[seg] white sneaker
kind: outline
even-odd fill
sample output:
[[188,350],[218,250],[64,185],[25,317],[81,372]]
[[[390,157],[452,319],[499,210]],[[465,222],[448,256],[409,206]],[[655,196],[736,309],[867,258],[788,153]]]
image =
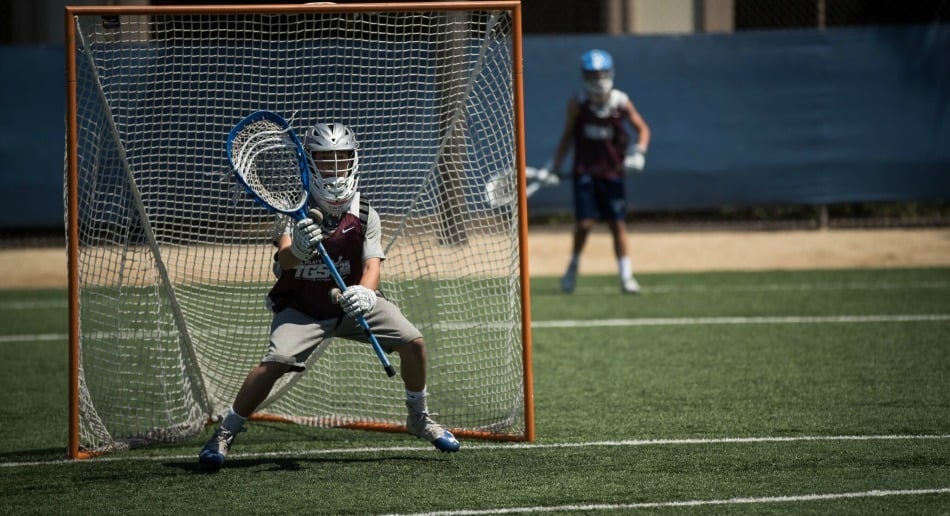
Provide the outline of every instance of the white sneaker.
[[567,271],[561,279],[561,287],[563,292],[568,293],[572,293],[575,288],[577,270],[569,267]]
[[453,452],[458,451],[461,446],[453,434],[434,421],[429,413],[422,411],[414,411],[410,408],[406,423],[407,431],[410,434],[426,440],[433,444],[437,449],[443,452]]
[[636,294],[640,293],[640,287],[637,281],[633,277],[621,281],[621,292],[623,293]]

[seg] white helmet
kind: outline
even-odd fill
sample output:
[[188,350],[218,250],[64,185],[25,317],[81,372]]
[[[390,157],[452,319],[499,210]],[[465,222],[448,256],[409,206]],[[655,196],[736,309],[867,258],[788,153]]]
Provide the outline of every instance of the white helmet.
[[594,49],[583,54],[581,58],[581,68],[585,87],[589,95],[593,98],[601,99],[606,97],[613,88],[614,69],[612,56],[604,50]]
[[303,134],[302,141],[310,166],[310,193],[322,209],[329,214],[338,217],[347,210],[356,192],[358,184],[358,143],[352,130],[342,124],[336,123],[324,124],[320,123],[313,126]]

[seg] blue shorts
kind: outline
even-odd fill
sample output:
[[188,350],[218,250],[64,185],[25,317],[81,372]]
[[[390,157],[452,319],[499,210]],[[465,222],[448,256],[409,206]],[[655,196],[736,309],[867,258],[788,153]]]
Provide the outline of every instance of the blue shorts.
[[627,208],[625,190],[625,183],[623,179],[608,179],[595,177],[588,175],[574,176],[573,185],[575,213],[577,220],[593,219],[602,221],[625,220]]

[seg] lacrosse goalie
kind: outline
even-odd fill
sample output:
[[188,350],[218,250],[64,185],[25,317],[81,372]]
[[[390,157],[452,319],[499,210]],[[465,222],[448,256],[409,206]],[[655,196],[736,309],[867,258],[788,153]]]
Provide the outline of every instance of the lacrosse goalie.
[[[301,138],[310,166],[310,202],[320,210],[310,209],[310,217],[293,224],[288,218],[276,240],[275,271],[279,277],[268,294],[269,307],[274,311],[268,349],[260,363],[249,372],[230,409],[199,455],[199,462],[206,467],[220,467],[247,419],[267,397],[278,379],[287,372],[303,374],[308,357],[327,339],[335,337],[367,342],[369,337],[356,320],[361,314],[377,336],[381,347],[388,352],[396,351],[400,358],[400,374],[406,390],[407,432],[430,442],[442,452],[455,452],[461,447],[454,435],[435,421],[428,410],[426,389],[427,355],[422,335],[394,304],[384,298],[378,290],[383,254],[379,214],[357,192],[359,180],[357,142],[354,132],[343,124],[315,124]],[[316,251],[320,242],[333,259],[349,287],[340,293],[332,276]]]

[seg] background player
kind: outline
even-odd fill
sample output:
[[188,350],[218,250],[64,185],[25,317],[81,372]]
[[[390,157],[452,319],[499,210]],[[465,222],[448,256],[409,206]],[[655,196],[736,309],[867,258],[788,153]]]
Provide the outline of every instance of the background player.
[[[584,90],[569,100],[564,128],[553,162],[553,170],[561,171],[562,162],[573,145],[574,161],[572,170],[575,219],[571,260],[562,279],[562,289],[566,292],[574,292],[580,257],[591,229],[596,221],[605,221],[611,232],[619,271],[621,291],[627,293],[637,293],[641,287],[633,277],[625,221],[627,211],[624,172],[642,172],[651,135],[649,127],[626,93],[613,87],[614,70],[612,56],[603,50],[596,49],[585,52],[580,60]],[[630,148],[625,121],[629,122],[637,132],[638,142]]]

